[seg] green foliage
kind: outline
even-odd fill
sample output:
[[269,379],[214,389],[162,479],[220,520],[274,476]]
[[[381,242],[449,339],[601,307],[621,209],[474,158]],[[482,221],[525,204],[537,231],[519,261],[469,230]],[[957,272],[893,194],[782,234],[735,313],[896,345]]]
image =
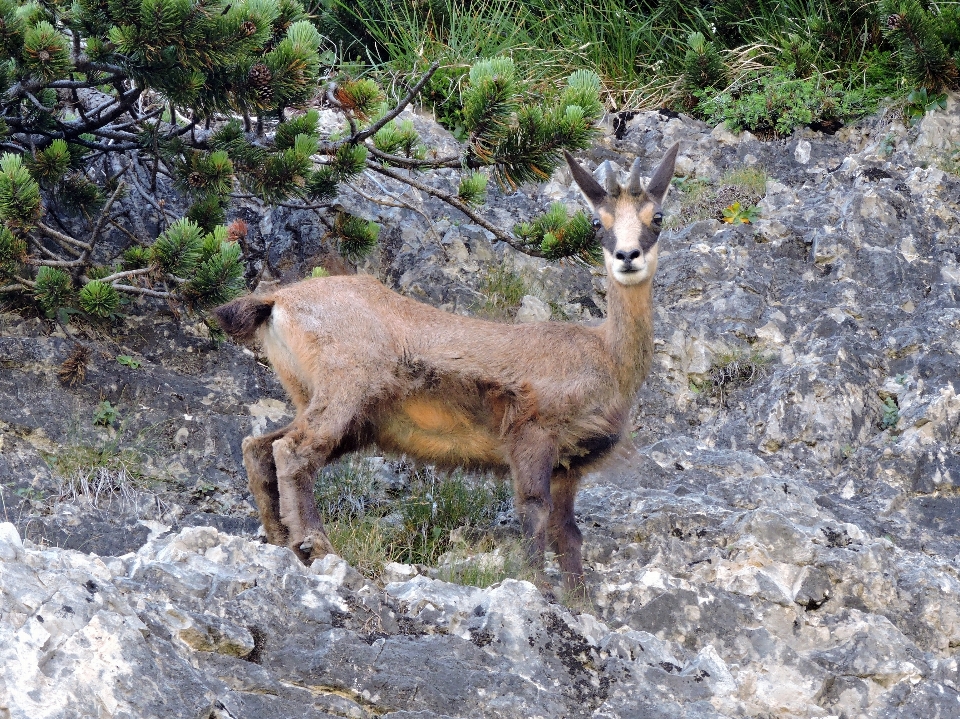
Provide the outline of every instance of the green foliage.
[[900,418],[899,408],[896,399],[892,397],[888,397],[884,400],[882,416],[880,422],[880,426],[883,430],[895,428]]
[[523,297],[531,292],[530,284],[522,275],[502,265],[498,265],[483,276],[478,289],[484,297],[484,302],[477,310],[478,314],[492,320],[508,321],[513,319],[522,302]]
[[274,142],[277,150],[285,150],[293,148],[298,135],[302,135],[315,139],[319,139],[317,132],[317,126],[319,119],[319,113],[312,109],[302,115],[277,126]]
[[[323,468],[317,477],[314,487],[314,497],[332,542],[339,554],[367,576],[378,578],[385,564],[391,561],[435,565],[444,553],[452,550],[466,555],[471,546],[488,551],[493,543],[485,532],[497,514],[507,506],[511,492],[506,482],[497,484],[427,471],[411,472],[408,485],[397,492],[386,492],[377,476],[365,462],[353,459]],[[448,581],[459,581],[462,575],[472,576],[478,573],[465,568],[463,573],[449,572]],[[515,546],[508,549],[509,569],[521,569],[515,559]]]
[[56,139],[46,148],[37,152],[30,164],[30,171],[34,178],[41,182],[53,183],[60,179],[70,166],[71,156],[66,142],[61,139]]
[[521,103],[521,88],[512,58],[498,57],[476,62],[470,69],[468,86],[463,92],[463,118],[471,155],[484,164],[493,166],[493,175],[501,187],[513,188],[526,181],[544,181],[562,161],[561,149],[584,149],[597,134],[595,124],[603,111],[599,99],[599,78],[592,72],[576,71],[567,78],[566,87],[558,100],[547,106]]
[[595,264],[602,261],[602,253],[590,220],[584,212],[579,211],[569,218],[566,207],[562,202],[554,202],[547,212],[530,223],[521,223],[515,227],[515,233],[522,242],[538,247],[547,258],[552,259],[575,256]]
[[70,69],[71,65],[69,49],[67,38],[53,27],[47,20],[41,20],[35,25],[27,29],[24,35],[23,47],[21,53],[21,59],[24,69],[37,78],[47,81],[60,77]]
[[5,153],[0,158],[0,220],[12,231],[26,231],[32,229],[39,219],[41,212],[40,189],[38,184],[31,176],[19,155]]
[[362,78],[341,83],[336,89],[336,97],[342,106],[361,119],[365,119],[374,114],[384,99],[381,89],[374,81],[368,78]]
[[487,177],[478,171],[462,177],[458,189],[458,197],[466,203],[474,205],[479,205],[483,203],[486,197]]
[[26,258],[27,252],[27,246],[24,240],[16,236],[5,226],[0,223],[0,279],[11,278],[19,272],[22,264]]
[[726,68],[713,42],[707,41],[702,32],[692,32],[688,37],[688,46],[684,58],[682,79],[683,89],[686,96],[685,103],[691,106],[696,103],[695,96],[698,91],[707,91],[712,90],[724,84],[726,73]]
[[412,121],[407,120],[401,121],[396,120],[392,123],[388,123],[374,135],[373,140],[377,149],[388,154],[399,155],[410,158],[422,158],[425,154],[425,149],[421,144],[421,140],[413,125]]
[[113,425],[119,420],[119,414],[114,406],[108,401],[104,400],[95,408],[93,416],[93,425],[108,427]]
[[706,396],[717,397],[723,403],[727,395],[731,390],[748,384],[766,375],[770,365],[773,361],[773,357],[758,350],[745,351],[739,348],[731,351],[720,353],[715,359],[705,381],[701,383],[692,383],[694,390]]
[[233,181],[233,164],[227,151],[223,150],[208,152],[191,150],[186,153],[184,158],[178,165],[178,174],[182,190],[194,196],[224,195],[230,191]]
[[323,267],[317,266],[312,269],[310,277],[315,278],[321,278],[330,276],[329,272]]
[[226,242],[226,228],[220,227],[205,237],[201,247],[200,260],[192,277],[183,290],[185,296],[202,306],[211,307],[228,301],[243,293],[244,288],[243,279],[244,264],[240,261],[241,251],[237,242]]
[[371,252],[376,245],[381,227],[372,221],[368,221],[345,212],[341,212],[337,215],[334,225],[334,231],[337,237],[339,251],[344,258],[354,262],[359,262]]
[[152,261],[156,263],[162,271],[180,277],[191,275],[201,258],[202,232],[200,227],[186,218],[182,218],[172,225],[158,237],[152,247]]
[[740,202],[735,202],[723,210],[723,222],[730,224],[750,224],[759,218],[760,212],[756,206],[742,207]]
[[116,355],[116,361],[122,365],[128,367],[132,369],[138,369],[143,363],[129,355]]
[[95,279],[84,285],[79,294],[79,305],[84,312],[99,318],[106,318],[116,313],[119,308],[121,299],[117,291],[111,284]]
[[339,181],[351,178],[363,172],[368,154],[367,148],[363,145],[344,144],[337,149],[331,167],[334,177]]
[[498,505],[498,496],[490,486],[470,483],[461,477],[454,476],[438,479],[430,478],[414,485],[413,492],[401,502],[399,511],[402,523],[393,539],[396,561],[410,563],[435,564],[439,558],[450,546],[450,531],[463,527],[479,527],[489,523],[493,518]]
[[907,122],[911,127],[919,123],[927,113],[939,110],[945,111],[947,107],[947,97],[945,92],[937,95],[929,95],[926,88],[921,88],[912,91],[908,94],[904,108],[904,115]]
[[957,21],[958,15],[956,8],[944,2],[945,17],[939,11],[941,6],[935,3],[925,4],[917,0],[881,0],[880,8],[885,36],[896,48],[901,71],[912,85],[920,86],[935,94],[945,88],[960,89],[960,74],[957,63],[960,56],[960,38],[956,33],[960,26]]
[[792,78],[780,69],[752,77],[735,93],[729,89],[715,95],[708,92],[695,93],[700,100],[696,109],[699,115],[711,123],[725,122],[733,132],[748,130],[762,137],[782,137],[788,135],[798,126],[847,120],[865,114],[868,106],[867,99],[862,91],[843,87],[840,83],[832,83],[822,76],[807,78]]
[[216,195],[211,194],[200,197],[187,210],[185,217],[206,232],[212,231],[217,226],[222,224],[225,219],[225,210],[224,201]]
[[59,308],[69,306],[73,300],[72,282],[69,274],[58,268],[44,266],[39,268],[35,280],[34,294],[41,307],[48,316],[53,316]]
[[124,270],[138,269],[147,267],[153,262],[153,254],[150,248],[136,245],[125,250],[122,256],[122,266]]

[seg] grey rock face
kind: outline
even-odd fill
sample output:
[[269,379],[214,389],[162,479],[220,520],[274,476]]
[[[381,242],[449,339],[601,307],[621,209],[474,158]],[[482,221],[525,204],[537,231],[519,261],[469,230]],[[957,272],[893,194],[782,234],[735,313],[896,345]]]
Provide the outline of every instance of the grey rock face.
[[[548,602],[530,584],[509,579],[487,590],[444,583],[406,565],[388,565],[382,588],[333,556],[305,569],[285,550],[260,544],[238,451],[241,437],[284,425],[292,413],[274,378],[249,352],[213,343],[204,329],[136,304],[116,347],[94,356],[85,385],[64,389],[55,374],[73,344],[38,321],[0,315],[0,494],[7,524],[0,524],[0,716],[35,717],[654,717],[686,718],[957,717],[960,709],[960,179],[936,167],[939,158],[960,136],[960,109],[952,99],[947,112],[928,116],[911,131],[878,117],[829,137],[806,131],[774,144],[681,118],[642,113],[581,158],[591,168],[608,159],[626,168],[637,155],[649,173],[672,142],[682,143],[677,167],[691,179],[717,181],[744,165],[766,171],[766,190],[753,225],[728,225],[709,218],[663,233],[657,279],[655,364],[641,395],[634,435],[603,470],[586,479],[577,502],[591,597],[579,613]],[[427,197],[408,192],[402,206],[346,208],[384,224],[380,253],[361,267],[412,297],[458,312],[473,313],[484,301],[484,277],[499,267],[523,275],[530,289],[517,319],[540,321],[561,310],[578,321],[602,316],[605,278],[587,267],[551,264],[516,254]],[[331,252],[308,216],[282,208],[251,218],[251,246],[262,248],[283,278],[300,277]],[[95,499],[52,471],[50,462],[83,445],[137,448],[136,491]],[[505,227],[532,218],[554,200],[583,207],[565,170],[549,182],[504,196],[494,191],[488,216]],[[121,413],[115,428],[93,427],[89,417],[103,399]],[[424,117],[411,116],[430,141],[453,141]],[[136,371],[113,360],[121,352],[144,359]],[[389,198],[400,187],[364,185],[366,193]],[[683,200],[673,192],[668,217]]]

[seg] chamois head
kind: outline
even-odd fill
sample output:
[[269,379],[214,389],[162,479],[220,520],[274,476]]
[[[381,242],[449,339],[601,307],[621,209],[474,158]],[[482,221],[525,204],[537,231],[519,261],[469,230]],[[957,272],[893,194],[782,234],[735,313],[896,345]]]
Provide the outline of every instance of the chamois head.
[[640,159],[635,160],[626,184],[620,184],[608,162],[601,166],[602,185],[587,171],[580,166],[569,153],[565,154],[574,179],[594,214],[593,224],[599,235],[608,275],[622,285],[636,285],[652,278],[657,267],[657,244],[663,221],[661,206],[670,184],[679,147],[679,142],[670,147],[645,189],[640,174]]

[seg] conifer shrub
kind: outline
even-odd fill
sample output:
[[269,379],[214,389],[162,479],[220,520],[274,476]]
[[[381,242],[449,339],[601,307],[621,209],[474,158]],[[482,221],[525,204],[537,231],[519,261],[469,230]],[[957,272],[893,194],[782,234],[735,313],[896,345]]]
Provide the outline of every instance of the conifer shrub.
[[[133,3],[76,0],[71,6],[40,4],[27,0],[0,0],[0,292],[34,299],[42,313],[65,320],[80,312],[94,320],[115,318],[132,296],[152,297],[203,310],[243,292],[249,244],[225,226],[237,198],[266,207],[277,203],[316,210],[329,231],[327,241],[349,260],[359,262],[377,246],[379,227],[369,219],[340,212],[331,201],[362,173],[379,174],[429,192],[525,252],[560,257],[566,249],[529,244],[483,219],[488,177],[506,189],[547,178],[562,161],[562,150],[584,149],[596,135],[601,111],[599,77],[588,71],[571,72],[561,87],[532,90],[530,81],[507,56],[483,59],[461,67],[456,102],[464,142],[460,153],[445,158],[429,152],[411,121],[396,118],[434,79],[436,64],[414,76],[405,87],[382,88],[375,79],[339,66],[334,48],[347,16],[334,3],[307,10],[300,0],[145,0]],[[459,168],[462,180],[456,193],[421,182],[422,172]],[[338,112],[343,122],[338,132],[321,133],[318,112],[308,106],[317,98]]]

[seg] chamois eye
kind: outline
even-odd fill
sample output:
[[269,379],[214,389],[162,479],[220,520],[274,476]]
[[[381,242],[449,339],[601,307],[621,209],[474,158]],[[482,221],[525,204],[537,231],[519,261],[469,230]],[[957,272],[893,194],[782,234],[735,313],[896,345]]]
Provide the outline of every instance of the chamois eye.
[[594,229],[600,229],[602,225],[601,221],[597,218],[593,218],[592,221],[592,225]]
[[652,222],[653,225],[658,228],[662,226],[663,218],[663,214],[658,212],[653,215]]

